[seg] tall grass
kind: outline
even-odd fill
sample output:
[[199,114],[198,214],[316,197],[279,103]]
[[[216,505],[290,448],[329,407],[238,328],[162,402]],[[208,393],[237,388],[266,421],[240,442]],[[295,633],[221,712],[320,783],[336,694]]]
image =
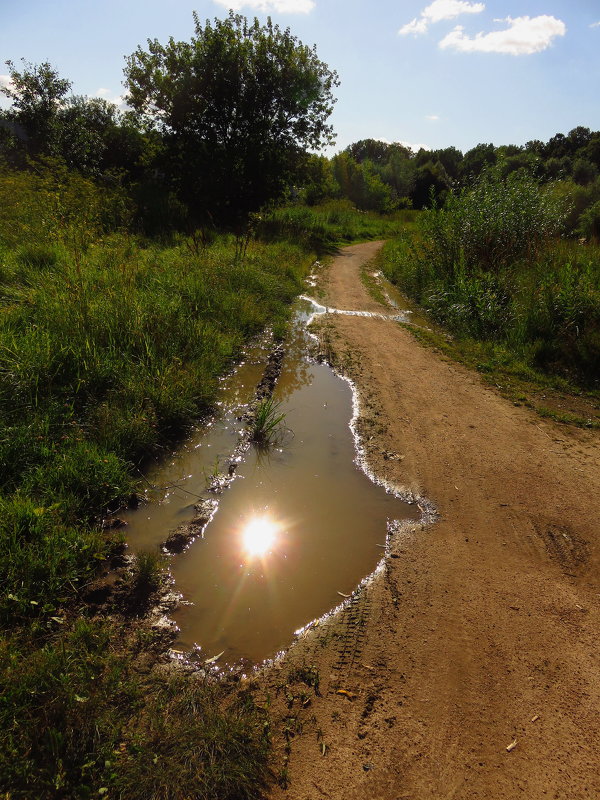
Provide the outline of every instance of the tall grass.
[[387,237],[397,235],[403,223],[414,216],[416,212],[405,210],[387,214],[359,211],[346,200],[324,202],[321,206],[290,205],[276,210],[262,216],[257,225],[257,236],[266,241],[277,241],[286,240],[301,243],[320,254],[330,251],[339,244]]
[[423,213],[417,231],[400,237],[386,246],[383,262],[384,273],[457,335],[502,343],[527,363],[548,372],[566,377],[588,388],[598,388],[600,380],[600,250],[598,246],[560,239],[557,235],[563,224],[567,208],[550,189],[540,188],[532,178],[516,174],[504,180],[494,172],[486,174],[477,186],[449,199],[445,207]]
[[272,397],[267,397],[259,402],[255,410],[250,430],[252,442],[260,448],[267,448],[278,440],[281,436],[283,429],[283,425],[286,415],[285,413],[280,411],[281,406],[281,402],[276,400]]
[[[140,247],[130,236],[116,235],[89,246],[85,254],[50,248],[42,259],[42,244],[37,245],[35,260],[23,259],[22,250],[1,253],[0,382],[0,456],[3,464],[2,489],[10,493],[18,489],[40,508],[55,507],[67,526],[92,520],[103,509],[128,496],[134,490],[129,468],[208,409],[215,396],[218,378],[236,356],[243,342],[269,325],[284,320],[310,260],[301,248],[285,243],[267,244],[253,243],[243,261],[236,260],[234,239],[223,238],[196,256],[183,245],[163,249],[152,245]],[[13,550],[0,550],[0,570],[8,593],[20,585]]]

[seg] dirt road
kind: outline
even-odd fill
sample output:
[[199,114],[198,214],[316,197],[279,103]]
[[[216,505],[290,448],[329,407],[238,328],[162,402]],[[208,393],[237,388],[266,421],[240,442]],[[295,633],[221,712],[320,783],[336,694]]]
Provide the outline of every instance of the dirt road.
[[[484,800],[600,798],[600,652],[599,641],[600,440],[598,434],[551,424],[499,397],[474,374],[418,344],[409,332],[388,319],[330,316],[334,345],[361,397],[361,432],[371,468],[381,477],[432,501],[440,516],[434,525],[415,524],[395,534],[384,567],[345,609],[309,632],[264,679],[272,697],[294,668],[315,665],[321,677],[320,696],[302,696],[302,682],[291,682],[274,703],[281,720],[275,739],[282,765],[281,780],[288,787],[274,790],[273,798],[355,800]],[[371,300],[360,281],[360,265],[375,255],[378,243],[347,247],[328,270],[325,285],[328,305],[343,309],[390,311]]]

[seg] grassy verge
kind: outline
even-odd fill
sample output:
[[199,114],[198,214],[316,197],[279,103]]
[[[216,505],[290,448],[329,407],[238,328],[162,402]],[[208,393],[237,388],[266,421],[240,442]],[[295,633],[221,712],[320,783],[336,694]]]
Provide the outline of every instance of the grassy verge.
[[[386,277],[411,299],[418,302],[423,314],[429,319],[429,330],[405,326],[422,343],[480,373],[484,380],[515,404],[532,408],[539,414],[561,423],[584,428],[600,428],[600,390],[591,388],[568,369],[553,368],[541,369],[534,355],[541,347],[539,340],[524,347],[517,344],[513,338],[474,336],[469,334],[461,324],[451,324],[444,313],[438,313],[439,296],[434,296],[433,284],[422,280],[414,256],[415,242],[421,234],[413,228],[409,230],[399,239],[387,243],[380,256],[379,265]],[[559,246],[563,253],[571,251],[580,254],[582,245],[562,242]],[[526,282],[535,281],[530,270]],[[592,246],[586,253],[593,255],[595,250]],[[546,273],[546,282],[551,279]]]

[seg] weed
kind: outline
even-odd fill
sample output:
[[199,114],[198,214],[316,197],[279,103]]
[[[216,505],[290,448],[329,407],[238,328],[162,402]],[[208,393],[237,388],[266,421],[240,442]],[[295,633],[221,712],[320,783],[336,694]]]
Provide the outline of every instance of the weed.
[[311,666],[303,665],[290,671],[288,675],[288,683],[292,684],[301,682],[314,689],[316,695],[320,694],[319,688],[320,684],[320,675],[316,666],[312,665]]
[[280,439],[283,429],[283,423],[285,419],[285,413],[280,411],[282,405],[281,401],[275,401],[272,397],[268,397],[261,400],[256,407],[251,424],[251,440],[259,447],[267,448],[273,445]]
[[136,554],[132,570],[131,584],[133,592],[139,597],[148,598],[150,595],[158,590],[162,582],[163,568],[162,558],[160,553],[152,551],[143,551]]
[[556,200],[553,192],[538,186],[532,178],[514,175],[503,181],[496,172],[488,172],[474,188],[449,198],[444,208],[422,213],[419,229],[406,233],[385,248],[382,264],[385,275],[459,337],[500,344],[525,364],[567,379],[589,389],[597,388],[600,367],[600,247],[556,239],[555,233],[562,227],[565,209],[564,202]]
[[264,735],[264,712],[257,708],[247,696],[230,700],[219,685],[177,676],[163,680],[155,680],[151,686],[144,709],[129,726],[123,737],[118,758],[118,771],[113,780],[119,796],[134,800],[152,798],[179,800],[193,797],[199,800],[249,800],[263,796],[266,786],[268,742]]

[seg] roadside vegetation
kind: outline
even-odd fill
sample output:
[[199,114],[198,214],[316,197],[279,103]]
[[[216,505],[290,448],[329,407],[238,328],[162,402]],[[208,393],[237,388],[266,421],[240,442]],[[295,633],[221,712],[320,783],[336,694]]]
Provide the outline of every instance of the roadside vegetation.
[[542,401],[534,403],[543,412],[561,419],[595,426],[599,424],[600,376],[600,249],[594,240],[577,237],[585,220],[573,228],[573,196],[558,183],[542,184],[524,170],[504,175],[501,166],[489,167],[474,185],[449,195],[444,205],[423,211],[417,224],[386,246],[382,259],[383,273],[456,337],[450,349],[496,382],[514,384],[514,397],[526,401],[524,384],[536,384],[542,395],[544,388],[587,396],[590,413],[579,416],[546,407]]
[[[0,458],[3,464],[0,500],[0,622],[5,633],[0,649],[0,680],[4,688],[0,712],[0,784],[16,796],[55,797],[117,796],[146,798],[190,796],[234,798],[255,796],[265,780],[266,750],[263,719],[222,689],[192,680],[172,694],[172,678],[146,677],[148,647],[159,653],[168,643],[118,621],[118,616],[93,616],[85,601],[87,586],[108,563],[121,538],[100,528],[103,512],[127,502],[136,489],[138,468],[212,406],[220,374],[234,362],[243,343],[269,326],[282,334],[291,304],[315,255],[302,244],[250,242],[242,258],[234,235],[216,234],[211,242],[197,252],[188,236],[176,235],[168,245],[135,236],[124,228],[127,199],[49,162],[32,173],[6,170],[0,174],[0,192],[4,199],[0,224]],[[160,567],[150,553],[133,565],[125,611],[136,616],[160,585]]]

